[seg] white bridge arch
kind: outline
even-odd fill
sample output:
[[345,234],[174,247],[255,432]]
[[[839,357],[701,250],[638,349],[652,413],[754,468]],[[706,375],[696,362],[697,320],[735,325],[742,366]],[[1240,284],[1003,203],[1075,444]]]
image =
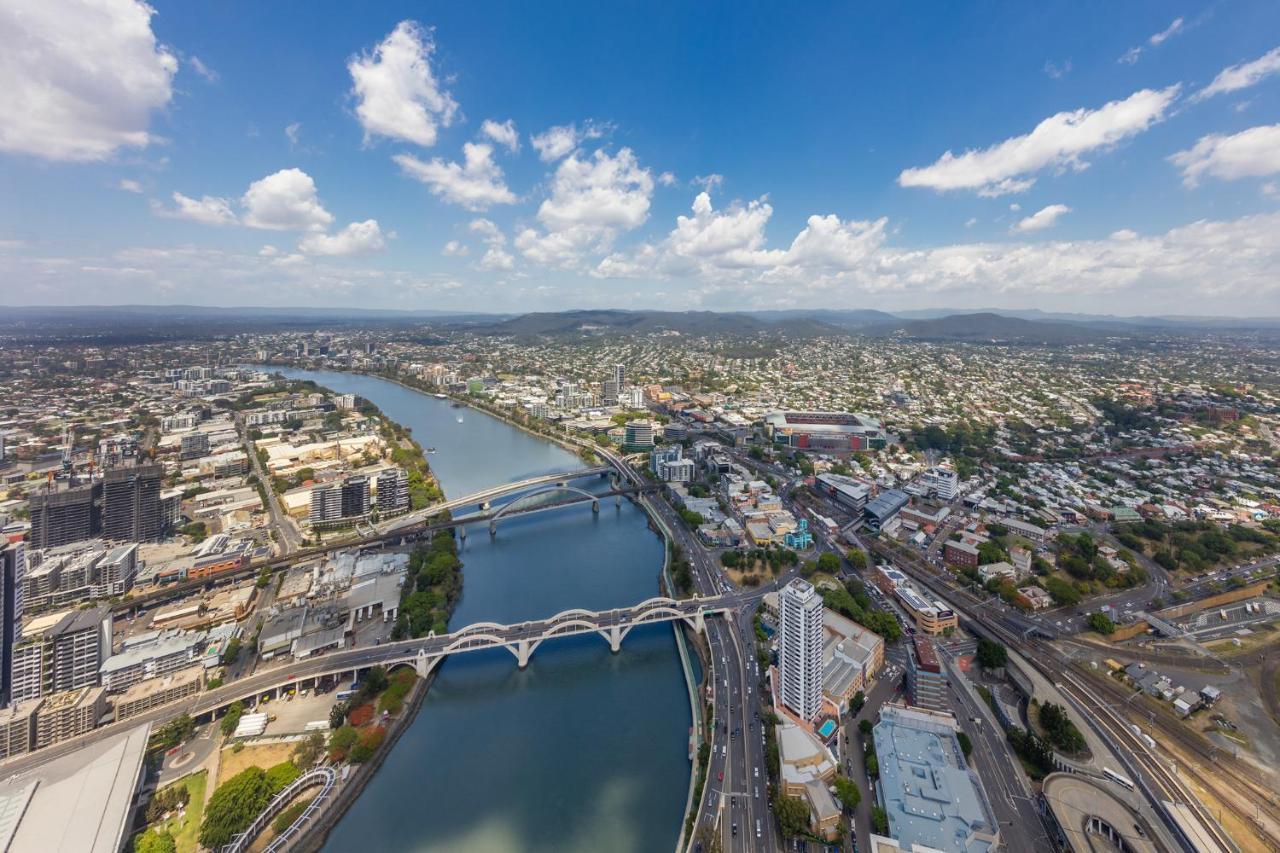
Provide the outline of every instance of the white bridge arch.
[[[420,676],[426,677],[442,659],[452,654],[496,648],[502,648],[512,653],[521,669],[527,666],[532,654],[544,641],[561,637],[596,634],[608,642],[613,652],[618,652],[624,639],[638,626],[665,622],[682,621],[698,632],[704,631],[706,616],[722,614],[731,609],[732,602],[727,595],[714,598],[679,601],[664,597],[654,597],[631,607],[598,612],[577,608],[566,610],[545,619],[507,625],[490,622],[475,623],[450,634],[428,638],[428,644],[419,646],[411,659]],[[397,663],[407,662],[403,657]]]

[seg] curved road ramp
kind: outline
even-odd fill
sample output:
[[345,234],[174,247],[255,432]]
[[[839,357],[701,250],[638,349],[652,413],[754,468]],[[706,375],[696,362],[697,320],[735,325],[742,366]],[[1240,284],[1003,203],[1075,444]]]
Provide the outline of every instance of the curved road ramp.
[[299,777],[277,795],[247,829],[221,849],[221,853],[244,853],[275,817],[292,803],[302,791],[312,787],[321,786],[321,790],[308,804],[305,810],[287,829],[272,840],[262,853],[279,853],[319,811],[336,786],[337,775],[333,768],[325,766],[314,769]]

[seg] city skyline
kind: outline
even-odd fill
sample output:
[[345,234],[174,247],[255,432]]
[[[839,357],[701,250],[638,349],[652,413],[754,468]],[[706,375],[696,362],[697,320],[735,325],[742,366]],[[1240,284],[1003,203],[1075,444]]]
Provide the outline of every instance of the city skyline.
[[12,193],[0,216],[0,303],[11,305],[162,304],[367,307],[508,312],[594,307],[692,309],[995,307],[1119,314],[1280,315],[1280,287],[1270,273],[1280,259],[1280,124],[1280,12],[1264,2],[1208,7],[1149,3],[1112,9],[990,7],[912,16],[909,10],[843,9],[800,19],[764,7],[651,13],[638,9],[426,9],[402,3],[359,13],[331,6],[301,20],[287,7],[203,9],[119,0],[90,13],[74,3],[9,6],[0,25],[16,59],[0,62],[0,178]]

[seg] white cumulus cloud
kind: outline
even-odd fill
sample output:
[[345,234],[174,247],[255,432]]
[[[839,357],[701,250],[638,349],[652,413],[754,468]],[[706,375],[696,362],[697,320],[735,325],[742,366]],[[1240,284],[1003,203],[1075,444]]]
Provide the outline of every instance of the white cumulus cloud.
[[1071,212],[1071,208],[1063,204],[1054,204],[1044,207],[1035,213],[1023,218],[1010,229],[1014,233],[1022,233],[1043,230],[1053,227],[1062,216]]
[[707,191],[697,194],[692,205],[692,216],[678,215],[675,228],[658,244],[645,244],[630,251],[609,255],[596,267],[595,274],[606,277],[665,276],[698,276],[714,281],[729,281],[744,276],[762,278],[792,275],[800,271],[818,274],[851,270],[867,262],[884,242],[887,219],[871,221],[843,220],[834,215],[813,215],[787,248],[768,249],[765,230],[773,211],[764,197],[744,204],[735,202],[722,210],[716,210]]
[[198,200],[176,192],[172,192],[173,208],[167,208],[157,201],[152,199],[152,209],[158,215],[166,218],[185,219],[211,225],[234,225],[238,220],[229,199],[205,195]]
[[515,259],[511,253],[498,246],[491,246],[487,250],[478,265],[483,270],[509,270],[514,267]]
[[1160,90],[1142,89],[1123,100],[1111,102],[1097,109],[1081,109],[1058,113],[1040,122],[1030,133],[1009,139],[984,149],[966,151],[958,156],[947,150],[938,161],[928,166],[907,169],[899,174],[898,183],[904,187],[923,187],[939,191],[974,190],[983,195],[998,195],[1026,190],[1033,185],[1036,173],[1049,168],[1079,170],[1088,167],[1083,157],[1093,152],[1107,149],[1161,121],[1178,95],[1180,84]]
[[1229,93],[1250,87],[1270,76],[1280,73],[1280,47],[1276,47],[1256,60],[1231,66],[1220,72],[1210,84],[1194,95],[1194,100],[1200,100],[1217,95]]
[[446,243],[442,249],[442,255],[450,257],[458,256],[459,257],[469,254],[469,248],[457,240],[451,240]]
[[649,170],[640,166],[633,152],[624,147],[615,156],[599,149],[590,156],[580,157],[577,152],[572,153],[558,165],[552,180],[550,195],[539,206],[537,217],[545,233],[529,227],[516,236],[515,245],[525,256],[538,263],[561,267],[573,266],[591,251],[607,249],[617,234],[635,229],[647,220],[655,182]]
[[469,210],[485,210],[493,204],[512,204],[518,199],[505,184],[503,172],[493,158],[493,145],[485,143],[467,143],[463,145],[465,163],[447,162],[437,157],[427,163],[409,154],[400,154],[393,157],[407,175],[426,184],[434,194],[448,202],[458,204]]
[[356,100],[355,113],[363,128],[366,142],[376,135],[429,147],[436,143],[439,127],[449,127],[459,107],[448,91],[442,87],[430,62],[435,48],[432,33],[414,22],[403,21],[370,53],[354,57],[347,63],[353,82],[352,94]]
[[782,254],[780,250],[764,251],[765,227],[772,214],[772,208],[765,199],[752,200],[746,206],[732,205],[725,211],[715,211],[709,194],[704,191],[696,196],[692,206],[692,216],[678,215],[675,229],[668,235],[666,249],[675,256],[713,264],[722,267],[758,267],[776,263]]
[[576,150],[583,141],[601,138],[606,130],[593,122],[587,122],[581,130],[574,124],[554,126],[539,134],[530,137],[530,142],[543,162],[553,162],[562,158]]
[[377,221],[372,219],[361,222],[352,222],[336,234],[330,235],[319,233],[306,235],[299,243],[299,250],[305,253],[332,256],[348,256],[382,251],[386,245],[385,237]]
[[1280,172],[1280,124],[1251,128],[1233,135],[1212,134],[1202,137],[1192,148],[1172,155],[1168,159],[1182,170],[1184,185],[1194,187],[1206,175],[1224,180],[1270,175]]
[[320,203],[314,181],[308,174],[297,168],[289,168],[274,173],[252,183],[241,199],[244,208],[243,223],[250,227],[273,230],[302,230],[319,231],[328,227],[334,218]]
[[178,62],[171,52],[158,43],[151,28],[152,9],[144,3],[133,0],[6,0],[0,7],[0,150],[58,161],[101,161],[123,148],[143,148],[157,139],[149,131],[150,114],[169,103]]
[[503,146],[513,153],[518,151],[520,146],[519,134],[515,126],[514,120],[510,119],[500,123],[492,119],[486,119],[481,125],[481,134],[494,142]]

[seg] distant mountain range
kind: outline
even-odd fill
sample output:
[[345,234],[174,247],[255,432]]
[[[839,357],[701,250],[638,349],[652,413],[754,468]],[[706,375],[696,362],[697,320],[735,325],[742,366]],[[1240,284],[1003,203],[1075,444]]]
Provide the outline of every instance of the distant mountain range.
[[1132,334],[1072,323],[1030,320],[987,312],[982,313],[950,315],[934,319],[903,320],[864,329],[863,333],[872,336],[979,343],[1008,343],[1058,345],[1100,342],[1111,337],[1128,337]]
[[961,314],[969,315],[989,314],[1035,321],[1057,321],[1095,326],[1108,326],[1132,328],[1253,329],[1280,329],[1280,317],[1247,318],[1215,316],[1177,315],[1125,316],[1061,312],[1045,312],[1038,309],[1007,309],[986,308],[977,310],[933,309],[907,310],[894,312],[897,317],[905,319],[934,319]]
[[686,335],[751,335],[766,333],[797,337],[843,334],[928,340],[985,343],[991,342],[1056,345],[1100,342],[1111,339],[1146,339],[1156,335],[1232,330],[1280,330],[1280,319],[1247,320],[1231,318],[1124,318],[1083,315],[1053,315],[1040,312],[961,312],[955,313],[911,312],[912,317],[865,308],[861,310],[800,310],[743,312],[739,313],[599,310],[530,313],[493,322],[448,320],[446,327],[486,335],[528,337],[670,332]]
[[521,337],[588,335],[598,333],[641,333],[674,332],[684,335],[743,335],[769,331],[795,336],[811,336],[840,333],[841,327],[809,317],[784,317],[773,319],[745,313],[643,311],[606,310],[582,310],[576,311],[533,313],[491,323],[465,323],[466,330],[479,334]]
[[604,334],[647,334],[667,332],[693,336],[755,336],[763,333],[796,338],[846,334],[928,340],[1060,345],[1119,339],[1143,340],[1164,335],[1235,332],[1280,335],[1280,317],[1243,318],[1170,315],[1137,317],[1017,310],[960,311],[933,309],[886,312],[873,309],[803,309],[730,312],[597,309],[517,314],[496,314],[419,310],[307,307],[235,307],[122,305],[118,306],[0,307],[6,322],[0,326],[0,336],[33,341],[95,340],[101,343],[165,339],[204,338],[246,331],[296,331],[340,327],[429,327],[438,334],[452,330],[507,337],[568,337]]

